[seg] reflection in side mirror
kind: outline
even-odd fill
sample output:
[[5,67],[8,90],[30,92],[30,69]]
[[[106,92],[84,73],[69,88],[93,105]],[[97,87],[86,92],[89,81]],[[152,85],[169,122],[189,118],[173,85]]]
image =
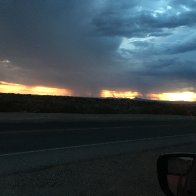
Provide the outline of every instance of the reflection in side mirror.
[[162,189],[167,196],[189,196],[193,195],[196,196],[196,154],[166,154],[168,155],[164,155],[160,156],[157,162],[157,169],[159,182]]

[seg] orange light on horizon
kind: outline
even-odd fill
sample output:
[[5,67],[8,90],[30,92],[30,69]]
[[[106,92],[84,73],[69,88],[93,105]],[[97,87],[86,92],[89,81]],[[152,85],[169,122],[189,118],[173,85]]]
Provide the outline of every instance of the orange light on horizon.
[[157,94],[159,93],[150,94],[147,96],[149,99],[156,100],[171,101],[196,101],[196,93],[192,92],[170,92],[166,93],[161,93]]
[[106,98],[128,98],[133,99],[140,96],[142,95],[138,92],[130,91],[124,91],[120,90],[122,91],[114,90],[102,90],[100,94],[101,97]]
[[67,89],[56,88],[52,87],[38,86],[30,86],[13,83],[6,82],[2,81],[0,81],[0,92],[3,93],[8,93],[25,94],[42,95],[48,95],[65,96],[70,96],[72,95],[72,91]]

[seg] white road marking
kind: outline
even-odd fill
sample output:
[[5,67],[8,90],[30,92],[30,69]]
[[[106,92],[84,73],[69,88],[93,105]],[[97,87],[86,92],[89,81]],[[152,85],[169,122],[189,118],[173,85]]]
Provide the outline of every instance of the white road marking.
[[17,152],[15,153],[1,154],[0,157],[9,156],[14,156],[26,154],[29,154],[43,152],[51,151],[62,150],[66,150],[77,148],[82,148],[98,146],[114,144],[119,144],[133,142],[147,141],[152,140],[168,139],[172,138],[185,137],[189,136],[191,137],[196,135],[194,134],[184,134],[180,135],[166,136],[160,137],[156,137],[146,138],[131,140],[124,140],[108,142],[97,143],[93,144],[83,145],[70,146],[66,147],[52,148],[43,149],[39,150],[31,151]]
[[[169,124],[164,125],[137,125],[127,126],[111,127],[103,127],[81,128],[63,129],[41,129],[33,130],[13,131],[15,130],[11,131],[0,131],[0,135],[13,134],[29,133],[46,132],[62,132],[81,131],[94,130],[109,129],[129,129],[129,128],[131,129],[141,127],[166,127],[177,126],[181,126],[183,125],[173,124]],[[185,126],[187,126],[186,124]]]

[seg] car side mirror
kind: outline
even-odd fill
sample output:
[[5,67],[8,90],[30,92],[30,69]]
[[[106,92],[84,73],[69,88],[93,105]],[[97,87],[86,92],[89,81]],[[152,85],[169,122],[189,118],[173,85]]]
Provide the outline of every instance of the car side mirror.
[[196,196],[196,154],[195,154],[176,153],[178,154],[170,154],[162,155],[158,158],[157,165],[157,169],[158,179],[161,187],[164,193],[168,196],[189,196],[193,195]]

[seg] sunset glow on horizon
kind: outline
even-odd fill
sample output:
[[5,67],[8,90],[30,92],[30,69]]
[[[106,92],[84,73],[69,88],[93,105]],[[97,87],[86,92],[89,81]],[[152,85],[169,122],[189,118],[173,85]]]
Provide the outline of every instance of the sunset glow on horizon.
[[133,99],[140,96],[142,95],[138,92],[131,91],[115,90],[102,90],[100,94],[101,97],[106,98],[128,98]]
[[[142,93],[136,91],[126,90],[116,90],[112,89],[114,90],[101,90],[100,93],[100,97],[105,98],[126,98],[133,99],[138,97],[142,98],[146,98],[151,100],[170,101],[188,101],[192,102],[196,101],[196,93],[187,91],[188,92],[170,92],[156,93],[152,93],[142,96]],[[24,85],[15,83],[0,81],[0,93],[9,93],[22,94],[43,95],[65,96],[74,96],[74,91],[70,90],[71,89],[66,89],[42,86],[36,86]]]
[[196,101],[196,93],[192,92],[169,92],[165,93],[161,93],[157,94],[156,93],[148,95],[148,98],[154,100],[170,101],[188,101],[193,102],[191,101]]
[[20,84],[12,83],[1,81],[0,82],[0,93],[7,93],[24,94],[41,95],[48,95],[65,96],[70,96],[72,95],[72,91],[67,89],[56,88],[52,87],[38,86],[29,86]]

